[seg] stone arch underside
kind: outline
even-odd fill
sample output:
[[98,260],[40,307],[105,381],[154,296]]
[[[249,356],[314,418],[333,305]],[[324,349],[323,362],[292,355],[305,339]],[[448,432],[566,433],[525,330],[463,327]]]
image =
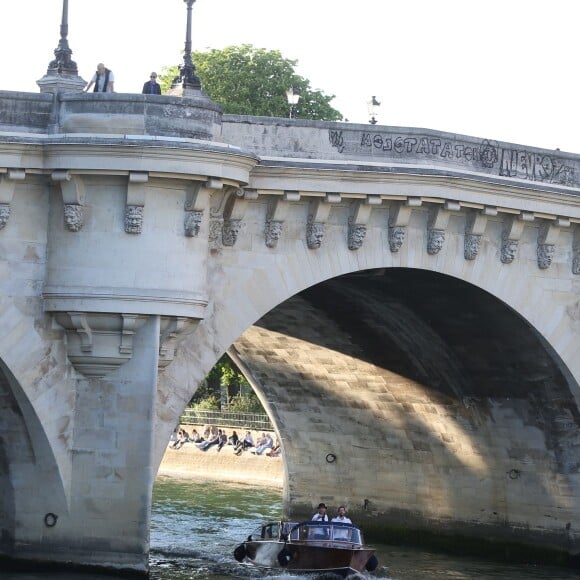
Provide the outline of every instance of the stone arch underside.
[[40,421],[18,383],[4,364],[0,361],[0,556],[10,556],[17,552],[19,558],[34,557],[39,555],[28,553],[26,540],[22,545],[19,538],[22,529],[44,529],[41,535],[45,536],[46,544],[44,549],[48,555],[51,550],[51,536],[57,541],[58,531],[54,532],[44,523],[46,514],[56,514],[57,518],[66,514],[67,505],[61,480],[54,456]]
[[[357,273],[321,283],[284,302],[263,317],[234,343],[234,348],[269,406],[283,442],[288,474],[284,499],[289,515],[306,515],[319,500],[335,506],[346,503],[353,518],[390,535],[421,530],[548,546],[574,554],[578,552],[577,523],[580,509],[578,409],[571,391],[577,388],[562,370],[562,364],[528,323],[493,296],[456,278],[419,270],[395,268]],[[337,459],[328,463],[328,453]]]

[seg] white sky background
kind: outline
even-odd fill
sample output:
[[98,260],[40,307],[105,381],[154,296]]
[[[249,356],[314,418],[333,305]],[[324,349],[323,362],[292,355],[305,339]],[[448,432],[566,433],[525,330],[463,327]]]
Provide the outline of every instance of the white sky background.
[[[194,51],[247,43],[259,48],[278,49],[286,59],[298,60],[297,73],[310,80],[311,87],[337,97],[330,103],[352,122],[368,123],[367,101],[375,94],[381,103],[378,123],[391,126],[419,127],[545,148],[580,153],[579,77],[580,65],[580,0],[306,0],[197,0],[193,6],[192,46]],[[161,71],[162,66],[182,63],[187,12],[184,0],[69,0],[69,44],[81,77],[89,81],[99,61],[115,72],[117,92],[139,92],[151,70]],[[0,0],[2,73],[0,89],[39,92],[35,81],[44,75],[60,37],[62,0]]]

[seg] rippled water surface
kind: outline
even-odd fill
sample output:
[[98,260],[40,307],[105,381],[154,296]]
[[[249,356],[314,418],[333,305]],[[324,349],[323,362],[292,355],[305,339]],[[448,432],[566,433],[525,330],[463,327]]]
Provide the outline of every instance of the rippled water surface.
[[[193,482],[182,480],[158,479],[154,492],[151,538],[151,577],[155,580],[206,580],[247,579],[290,580],[305,577],[286,574],[262,574],[249,565],[238,564],[232,557],[233,548],[242,540],[262,521],[281,518],[282,504],[279,492],[252,486],[238,486],[216,482]],[[366,580],[377,577],[404,580],[449,579],[454,580],[490,579],[517,580],[549,579],[554,580],[580,579],[580,573],[569,570],[542,566],[510,565],[470,558],[459,558],[412,549],[374,544],[381,565],[374,575],[360,576]],[[115,577],[91,574],[41,572],[31,573],[8,573],[0,571],[0,580],[115,580]]]

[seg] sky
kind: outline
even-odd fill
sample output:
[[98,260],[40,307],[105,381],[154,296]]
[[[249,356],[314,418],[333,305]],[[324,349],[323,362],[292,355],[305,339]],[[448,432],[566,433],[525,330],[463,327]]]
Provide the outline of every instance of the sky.
[[[352,122],[368,123],[367,103],[374,94],[381,104],[378,114],[379,125],[417,127],[580,154],[579,76],[580,34],[580,0],[565,0],[331,0],[196,0],[192,13],[192,50],[220,49],[232,45],[251,44],[257,48],[278,49],[286,59],[297,60],[296,72],[309,80],[312,87],[336,98],[330,103]],[[114,71],[116,92],[139,92],[152,71],[183,62],[187,11],[184,0],[68,0],[68,41],[81,77],[89,81],[99,61]],[[0,0],[3,29],[0,39],[3,73],[0,90],[39,92],[35,81],[43,76],[59,42],[63,0]]]

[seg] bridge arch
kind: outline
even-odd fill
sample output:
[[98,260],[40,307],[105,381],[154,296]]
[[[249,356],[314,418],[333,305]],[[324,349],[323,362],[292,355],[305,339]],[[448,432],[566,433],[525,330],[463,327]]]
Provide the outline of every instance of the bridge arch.
[[[578,443],[578,365],[574,356],[577,298],[558,294],[558,276],[571,279],[565,251],[556,257],[556,267],[547,273],[537,269],[537,228],[529,228],[521,238],[518,262],[506,264],[500,260],[502,221],[490,221],[475,262],[464,259],[464,224],[461,216],[448,228],[444,247],[435,255],[428,253],[428,209],[414,210],[400,252],[390,251],[387,228],[388,210],[376,214],[364,246],[354,253],[345,242],[348,232],[339,214],[326,231],[325,243],[313,252],[304,237],[304,207],[287,227],[291,238],[274,253],[258,249],[263,208],[255,204],[256,215],[236,247],[216,250],[210,278],[215,304],[209,327],[203,320],[159,383],[165,399],[171,384],[176,411],[192,391],[179,393],[178,380],[210,366],[230,345],[269,407],[283,441],[287,466],[285,497],[288,513],[305,516],[320,499],[335,504],[347,503],[357,518],[388,531],[410,529],[441,530],[506,540],[515,529],[529,530],[518,539],[551,545],[569,542],[569,525],[579,508],[565,498],[577,493],[579,465],[572,450]],[[545,510],[540,518],[530,502]],[[338,458],[333,464],[325,460],[329,453]],[[522,488],[534,490],[523,500]]]

